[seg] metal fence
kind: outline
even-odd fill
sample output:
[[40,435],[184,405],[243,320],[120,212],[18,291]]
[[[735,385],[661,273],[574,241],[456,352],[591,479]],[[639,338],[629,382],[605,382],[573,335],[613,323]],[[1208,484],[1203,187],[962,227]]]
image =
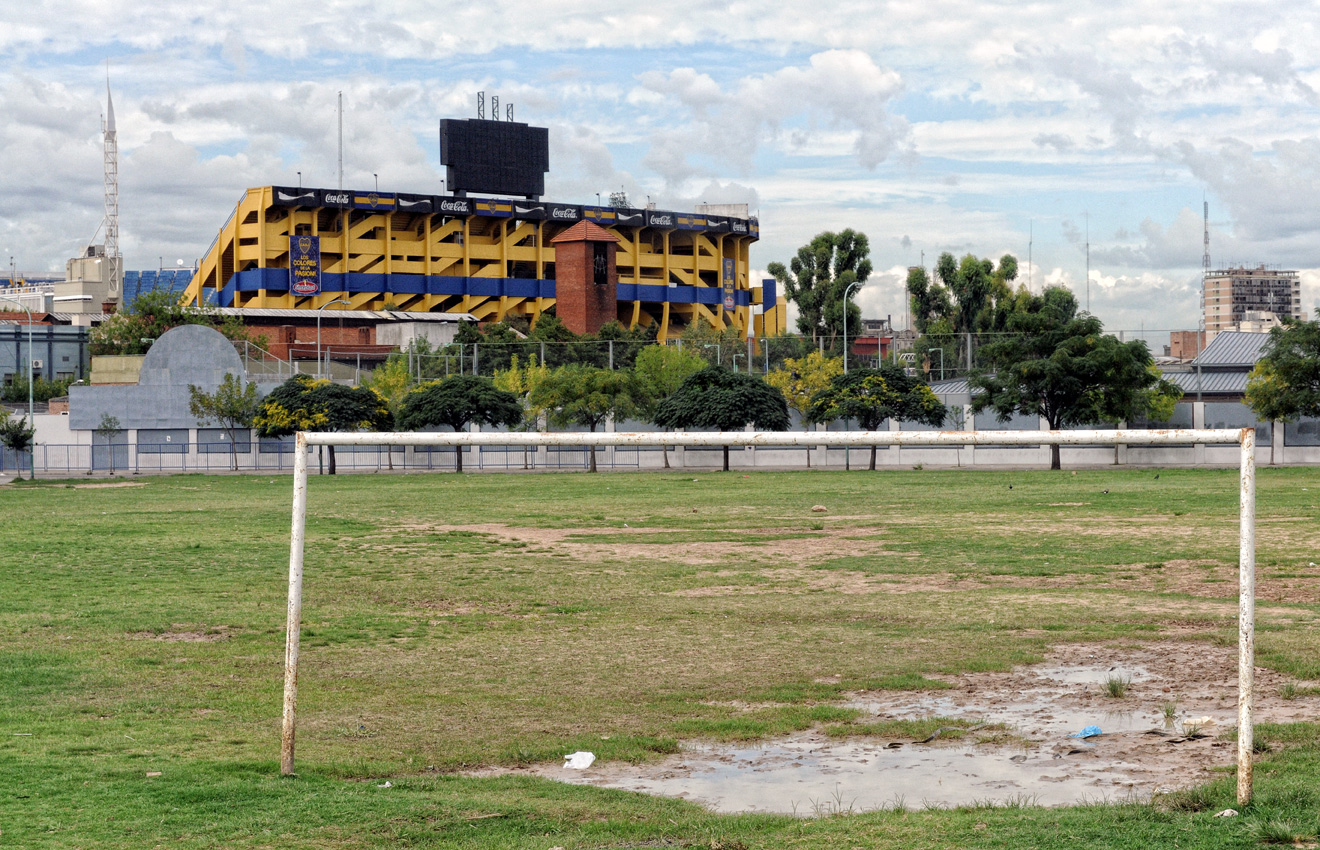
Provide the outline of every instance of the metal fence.
[[[90,445],[82,444],[38,444],[32,453],[0,449],[0,473],[27,475],[32,463],[40,476],[51,477],[104,474],[221,473],[233,471],[236,458],[238,472],[291,472],[293,467],[293,445],[291,439],[262,441],[232,455],[228,442],[217,442],[178,446],[182,451],[148,451],[139,446],[132,451],[128,443]],[[416,448],[371,446],[338,448],[335,453],[336,470],[350,472],[417,471],[453,471],[456,467],[456,449],[450,447]],[[589,465],[588,449],[559,446],[537,452],[535,447],[502,446],[466,449],[463,462],[464,470],[586,470]],[[621,469],[641,468],[641,454],[659,449],[618,450],[598,456],[598,465]],[[328,467],[328,458],[323,455],[314,462]]]

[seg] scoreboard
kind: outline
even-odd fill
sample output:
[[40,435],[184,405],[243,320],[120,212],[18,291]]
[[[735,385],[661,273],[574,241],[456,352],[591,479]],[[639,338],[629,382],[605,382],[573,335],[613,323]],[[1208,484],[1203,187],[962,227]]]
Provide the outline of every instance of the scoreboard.
[[441,161],[447,168],[446,188],[453,192],[473,192],[538,198],[544,194],[544,183],[549,164],[547,128],[506,121],[443,119],[440,128]]

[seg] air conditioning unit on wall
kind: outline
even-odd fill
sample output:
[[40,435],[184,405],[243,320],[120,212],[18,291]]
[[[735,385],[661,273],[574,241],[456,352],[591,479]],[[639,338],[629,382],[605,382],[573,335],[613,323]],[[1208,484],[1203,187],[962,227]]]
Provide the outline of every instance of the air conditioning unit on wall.
[[31,365],[34,370],[44,368],[44,361],[39,359],[33,359]]

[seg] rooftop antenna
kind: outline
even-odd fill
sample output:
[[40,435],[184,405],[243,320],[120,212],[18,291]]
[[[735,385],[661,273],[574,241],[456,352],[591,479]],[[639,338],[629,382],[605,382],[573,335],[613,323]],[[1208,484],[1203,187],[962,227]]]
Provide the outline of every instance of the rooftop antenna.
[[514,105],[511,103],[506,105],[506,121],[510,122],[514,122]]
[[1090,314],[1090,302],[1089,291],[1090,287],[1089,268],[1089,212],[1084,213],[1086,224],[1086,311]]
[[339,91],[337,112],[338,122],[338,189],[342,191],[343,185],[343,104],[342,91]]
[[107,94],[107,111],[103,123],[104,182],[105,188],[105,254],[109,275],[109,295],[118,296],[120,277],[120,258],[118,242],[119,227],[118,180],[118,159],[117,134],[109,78],[109,64],[107,60],[106,80]]
[[480,120],[484,120],[485,116],[485,92],[480,90],[477,94],[477,118]]
[[499,99],[498,95],[491,95],[491,104],[492,120],[496,121],[500,120],[499,105]]
[[1198,350],[1204,343],[1204,336],[1206,327],[1206,290],[1207,280],[1211,272],[1210,242],[1208,212],[1208,201],[1203,198],[1204,233],[1203,238],[1203,277],[1201,295],[1201,306],[1199,323]]

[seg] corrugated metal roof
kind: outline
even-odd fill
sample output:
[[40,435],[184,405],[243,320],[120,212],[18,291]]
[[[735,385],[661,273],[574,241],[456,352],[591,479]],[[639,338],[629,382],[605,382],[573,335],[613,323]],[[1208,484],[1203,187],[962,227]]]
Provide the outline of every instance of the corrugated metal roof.
[[1198,372],[1166,372],[1164,376],[1189,395],[1194,395],[1198,392],[1209,394],[1227,394],[1242,395],[1246,389],[1248,373],[1242,370],[1233,371],[1202,371],[1198,377]]
[[970,392],[970,388],[967,379],[947,379],[949,380],[931,382],[930,386],[931,390],[937,395],[966,394]]
[[1269,333],[1221,331],[1200,354],[1192,362],[1204,367],[1253,366],[1261,357],[1269,338]]
[[[1204,394],[1230,394],[1241,395],[1246,390],[1247,371],[1239,369],[1231,371],[1202,371],[1200,375],[1200,392]],[[966,378],[933,382],[930,386],[932,391],[938,396],[968,394],[970,389]],[[1180,372],[1165,371],[1164,376],[1187,394],[1195,396],[1198,386],[1198,376],[1196,372]]]
[[302,308],[247,308],[217,307],[213,309],[220,315],[229,315],[246,318],[301,319],[315,319],[318,311],[324,321],[333,318],[363,321],[394,322],[450,322],[477,321],[471,313],[413,312],[409,311],[337,310],[332,308],[321,310]]
[[58,312],[52,312],[48,314],[54,322],[62,324],[71,324],[77,318],[81,318],[91,322],[98,323],[106,321],[112,314],[98,313],[80,313]]

